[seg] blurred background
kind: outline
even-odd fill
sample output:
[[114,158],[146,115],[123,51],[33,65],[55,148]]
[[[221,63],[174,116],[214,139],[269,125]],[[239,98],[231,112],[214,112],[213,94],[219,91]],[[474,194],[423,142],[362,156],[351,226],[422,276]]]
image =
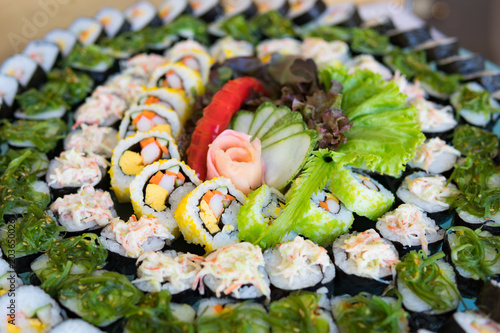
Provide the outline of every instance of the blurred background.
[[[390,1],[364,0],[353,0],[358,4],[380,8],[386,8],[396,15],[401,12],[412,12],[417,16],[446,35],[459,37],[460,45],[470,50],[481,54],[487,59],[500,65],[500,40],[497,36],[500,31],[500,0],[394,0]],[[80,16],[94,16],[100,7],[107,6],[124,9],[137,0],[33,0],[0,0],[1,9],[0,18],[0,61],[15,53],[21,53],[28,40],[42,38],[49,30],[56,28],[67,28],[74,19]],[[340,3],[345,1],[335,0],[324,0],[329,3]],[[150,0],[153,4],[158,5],[163,0]]]

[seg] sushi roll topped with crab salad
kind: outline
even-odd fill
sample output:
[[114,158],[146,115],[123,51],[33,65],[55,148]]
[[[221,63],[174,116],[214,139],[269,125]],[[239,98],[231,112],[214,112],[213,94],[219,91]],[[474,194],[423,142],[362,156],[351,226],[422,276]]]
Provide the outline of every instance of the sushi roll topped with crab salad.
[[423,144],[416,149],[416,154],[412,160],[407,164],[414,168],[422,169],[429,173],[435,173],[433,174],[442,173],[451,170],[461,155],[461,152],[454,148],[453,146],[449,145],[438,137],[429,139]]

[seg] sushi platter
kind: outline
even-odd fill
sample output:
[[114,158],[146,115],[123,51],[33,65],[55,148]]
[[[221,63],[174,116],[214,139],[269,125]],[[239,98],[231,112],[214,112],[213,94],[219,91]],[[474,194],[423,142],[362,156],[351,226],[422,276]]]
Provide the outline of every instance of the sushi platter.
[[321,0],[204,0],[166,0],[157,7],[147,1],[138,1],[123,11],[109,7],[98,8],[94,17],[79,17],[66,29],[51,30],[43,39],[30,41],[22,53],[7,58],[0,66],[0,333],[158,332],[500,332],[500,69],[478,54],[463,50],[457,38],[443,36],[426,25],[400,26],[398,18],[385,15],[367,16],[353,3],[330,4]]

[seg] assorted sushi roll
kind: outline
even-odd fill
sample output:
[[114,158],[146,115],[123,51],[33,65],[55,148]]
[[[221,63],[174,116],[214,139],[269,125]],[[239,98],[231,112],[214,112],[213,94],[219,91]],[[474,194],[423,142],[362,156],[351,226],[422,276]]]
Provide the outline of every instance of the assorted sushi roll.
[[0,117],[7,119],[12,117],[12,114],[16,106],[16,100],[15,98],[19,89],[19,85],[18,81],[14,77],[6,75],[0,75],[0,97],[1,95],[0,102]]
[[175,111],[179,117],[179,119],[183,125],[190,117],[192,110],[189,99],[187,97],[184,91],[180,91],[172,88],[150,88],[152,89],[147,89],[138,95],[137,100],[137,105],[159,104],[167,108]]
[[189,99],[190,104],[196,96],[203,94],[204,90],[203,80],[200,74],[195,70],[182,63],[176,62],[178,63],[168,63],[155,69],[147,85],[148,89],[154,87],[161,88],[169,88],[178,91],[183,91]]
[[41,68],[47,73],[53,68],[60,55],[60,51],[58,45],[54,43],[48,41],[43,40],[33,41],[29,42],[23,51],[23,54],[28,56],[32,59],[36,61]]
[[443,38],[445,39],[430,40],[414,46],[412,50],[419,51],[424,51],[428,60],[433,61],[438,61],[443,59],[452,57],[458,55],[459,50],[457,38]]
[[23,54],[18,54],[9,58],[3,62],[0,68],[0,74],[9,76],[13,77],[18,81],[20,89],[18,90],[24,90],[36,87],[45,81],[46,77],[43,69],[39,66],[37,62],[28,56]]
[[453,73],[465,75],[471,74],[483,71],[485,68],[484,61],[483,57],[477,54],[471,54],[469,55],[458,55],[442,59],[437,62],[437,68],[442,71],[446,73]]
[[482,331],[492,331],[492,332],[500,330],[500,324],[487,316],[479,312],[475,311],[465,311],[463,312],[458,312],[454,313],[452,317],[447,321],[440,331],[441,332],[467,332],[471,330]]
[[107,36],[112,38],[130,29],[130,24],[125,18],[124,14],[120,11],[114,8],[110,7],[104,7],[95,15],[95,19],[99,21],[102,25]]
[[139,1],[129,7],[125,9],[124,14],[126,18],[130,25],[130,31],[138,31],[143,29],[147,26],[153,27],[161,25],[162,23],[157,10],[150,2],[146,1]]
[[100,22],[95,19],[83,17],[82,18],[76,19],[70,26],[68,30],[77,36],[78,42],[84,46],[95,44],[104,37],[104,31],[103,27]]
[[96,124],[92,125],[89,125],[82,123],[79,129],[72,130],[66,137],[64,140],[64,150],[75,150],[87,154],[94,154],[101,155],[107,158],[112,157],[112,151],[118,142],[117,137],[117,132],[114,128],[108,127],[101,127]]
[[424,26],[416,28],[402,31],[400,30],[394,30],[387,32],[387,36],[388,35],[392,43],[398,46],[403,47],[413,47],[422,43],[430,41],[432,39],[429,28],[430,27]]
[[496,100],[491,97],[490,93],[477,83],[473,82],[462,86],[451,96],[450,101],[457,113],[469,123],[476,126],[485,127],[493,120],[497,118],[500,111],[500,105]]
[[325,3],[321,0],[310,0],[302,1],[299,0],[295,1],[289,1],[290,7],[287,13],[287,17],[291,19],[295,24],[302,25],[308,23],[314,20],[319,18],[326,8]]
[[162,20],[163,24],[167,24],[171,22],[176,18],[181,15],[185,13],[190,13],[192,10],[190,6],[188,0],[180,0],[182,1],[174,0],[165,0],[159,5],[158,10],[158,14]]
[[72,32],[67,30],[59,29],[54,29],[45,35],[44,39],[57,45],[63,57],[67,57],[71,52],[77,43],[78,37]]
[[428,173],[439,174],[451,170],[461,155],[460,151],[449,145],[438,137],[427,140],[427,141],[422,145],[417,148],[415,157],[407,164],[411,167],[424,170]]

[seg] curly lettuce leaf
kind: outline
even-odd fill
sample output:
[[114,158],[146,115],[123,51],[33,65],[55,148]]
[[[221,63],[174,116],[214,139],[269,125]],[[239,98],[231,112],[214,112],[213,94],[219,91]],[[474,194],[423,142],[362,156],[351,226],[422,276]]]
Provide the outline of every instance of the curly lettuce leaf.
[[475,155],[481,158],[493,158],[499,154],[499,143],[497,135],[489,131],[484,130],[478,127],[466,124],[456,127],[453,133],[453,147],[460,151],[464,155]]
[[356,52],[359,53],[375,55],[383,55],[387,54],[392,51],[394,47],[390,43],[388,37],[379,33],[372,29],[367,29],[353,28],[352,31],[351,49]]

